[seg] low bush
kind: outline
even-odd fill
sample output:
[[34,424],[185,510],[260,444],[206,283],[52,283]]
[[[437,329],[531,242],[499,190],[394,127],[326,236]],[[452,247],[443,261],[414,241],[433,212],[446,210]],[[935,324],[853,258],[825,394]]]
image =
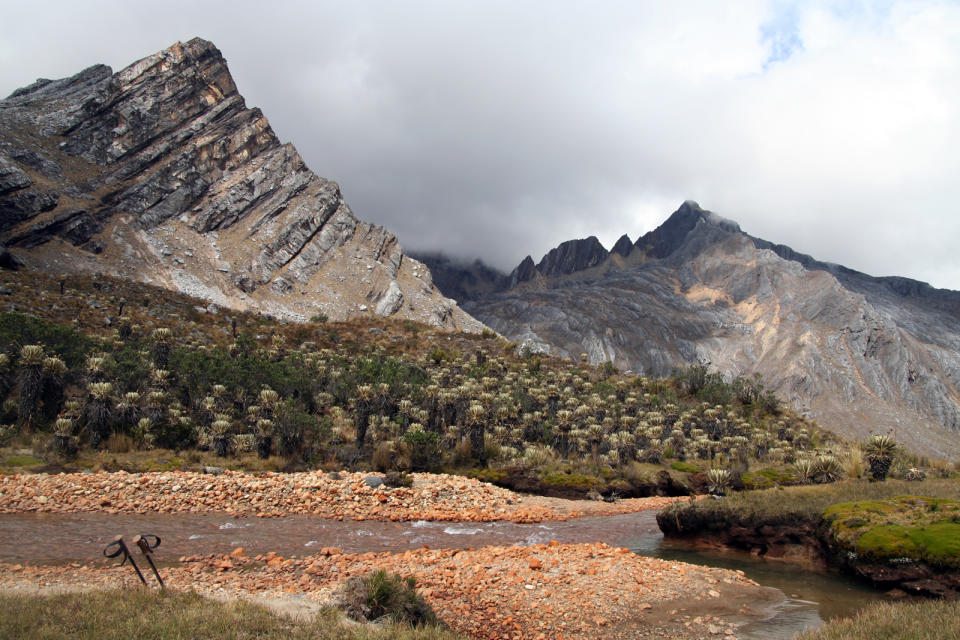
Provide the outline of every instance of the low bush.
[[343,611],[351,618],[358,621],[372,621],[388,618],[396,622],[418,626],[423,625],[436,625],[438,620],[432,609],[416,591],[414,578],[410,577],[405,578],[382,570],[378,570],[364,576],[352,578],[342,585],[334,598],[335,606]]

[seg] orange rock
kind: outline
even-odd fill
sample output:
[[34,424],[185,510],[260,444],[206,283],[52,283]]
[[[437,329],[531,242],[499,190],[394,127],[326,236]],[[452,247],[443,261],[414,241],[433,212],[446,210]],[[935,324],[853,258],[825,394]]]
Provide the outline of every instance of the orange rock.
[[529,567],[535,570],[542,569],[543,566],[541,561],[537,557],[532,557],[529,561]]

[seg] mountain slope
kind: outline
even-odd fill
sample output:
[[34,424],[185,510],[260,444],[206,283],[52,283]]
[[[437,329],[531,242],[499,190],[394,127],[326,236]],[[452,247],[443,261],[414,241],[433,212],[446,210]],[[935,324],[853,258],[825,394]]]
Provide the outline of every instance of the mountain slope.
[[305,318],[321,313],[337,319],[368,313],[414,319],[449,328],[478,330],[481,326],[436,290],[426,267],[406,257],[395,237],[381,227],[356,220],[336,184],[311,172],[293,146],[280,143],[260,109],[247,109],[219,51],[210,43],[196,38],[140,60],[115,74],[102,64],[60,81],[40,80],[0,102],[0,238],[14,256],[31,268],[67,272],[101,272],[141,280],[212,300],[226,307],[259,310],[286,317]]
[[526,282],[515,282],[513,288],[465,303],[464,308],[500,333],[564,356],[586,353],[592,362],[612,361],[623,369],[659,374],[699,360],[731,374],[759,374],[779,395],[841,435],[852,438],[889,431],[922,453],[957,458],[960,432],[960,293],[940,290],[903,278],[875,278],[835,265],[829,265],[743,233],[736,224],[687,201],[657,229],[638,239],[628,251],[623,238],[605,260],[562,275],[546,273],[525,259]]

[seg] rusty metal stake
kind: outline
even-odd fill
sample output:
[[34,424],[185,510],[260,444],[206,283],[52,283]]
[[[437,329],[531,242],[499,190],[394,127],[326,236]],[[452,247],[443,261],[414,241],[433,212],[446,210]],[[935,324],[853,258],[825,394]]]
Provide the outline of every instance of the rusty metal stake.
[[160,545],[161,540],[158,536],[150,534],[144,534],[133,537],[132,543],[139,547],[142,553],[149,564],[159,584],[161,589],[165,588],[163,581],[152,559],[151,554],[154,549]]
[[103,555],[108,558],[116,558],[122,554],[123,558],[120,566],[129,561],[141,582],[146,586],[146,581],[142,573],[133,558],[122,536],[117,535],[103,550]]

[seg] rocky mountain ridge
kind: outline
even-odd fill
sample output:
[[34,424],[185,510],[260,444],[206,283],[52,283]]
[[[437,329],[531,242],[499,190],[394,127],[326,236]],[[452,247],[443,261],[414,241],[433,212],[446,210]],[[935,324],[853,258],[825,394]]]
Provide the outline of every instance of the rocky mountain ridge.
[[413,319],[448,328],[478,331],[482,327],[437,290],[426,267],[405,255],[396,238],[384,228],[355,219],[337,184],[313,174],[292,145],[280,143],[260,109],[247,108],[219,51],[212,43],[196,38],[151,55],[114,74],[110,68],[99,64],[67,79],[35,81],[0,102],[0,239],[14,258],[30,268],[69,273],[105,273],[140,280],[209,299],[218,305],[297,319],[323,314],[336,320],[367,313]]
[[923,453],[957,459],[960,445],[960,294],[903,278],[876,278],[836,265],[828,264],[742,232],[737,224],[687,201],[660,226],[631,243],[623,236],[609,253],[593,239],[564,243],[537,264],[528,256],[513,272],[507,285],[464,302],[464,309],[500,333],[533,349],[573,358],[584,352],[592,363],[611,361],[622,369],[659,375],[692,363],[705,362],[730,375],[762,374],[765,382],[798,409],[817,419],[823,426],[851,439],[889,432]]

